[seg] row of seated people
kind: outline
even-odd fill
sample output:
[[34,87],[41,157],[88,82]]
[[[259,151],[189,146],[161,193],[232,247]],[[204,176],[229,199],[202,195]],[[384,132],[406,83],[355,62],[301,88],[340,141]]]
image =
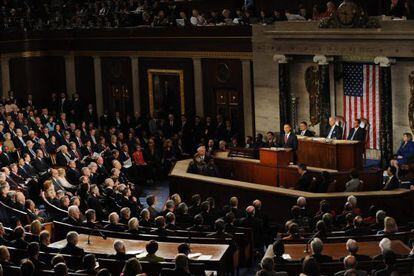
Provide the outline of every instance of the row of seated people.
[[[45,248],[38,242],[34,241],[27,243],[27,247],[24,251],[11,246],[0,245],[0,264],[3,271],[11,271],[20,267],[21,276],[50,275],[69,275],[69,273],[75,273],[79,275],[113,275],[131,275],[152,276],[154,272],[151,265],[157,270],[163,267],[167,267],[160,275],[175,275],[179,276],[191,275],[188,255],[190,254],[190,245],[183,243],[178,246],[176,256],[174,260],[175,268],[171,269],[171,263],[168,263],[164,258],[157,256],[158,244],[155,240],[149,241],[146,246],[146,254],[138,259],[135,255],[128,254],[124,242],[120,240],[116,240],[113,245],[114,249],[113,253],[97,256],[85,253],[82,248],[78,247],[78,234],[75,232],[69,232],[66,239],[67,241],[66,245],[59,250],[49,247]],[[140,263],[145,263],[149,271],[148,275],[142,267]],[[198,264],[196,268],[203,272],[202,264]],[[48,236],[47,232],[41,236]],[[21,238],[20,238],[21,242],[27,242]],[[14,241],[19,239],[16,236]]]
[[[323,275],[328,271],[333,272],[334,276],[352,276],[356,275],[361,276],[371,275],[373,276],[412,275],[413,271],[414,255],[414,246],[408,254],[403,256],[395,253],[391,247],[392,242],[387,238],[383,238],[378,244],[381,253],[372,258],[369,256],[359,254],[359,246],[356,240],[349,239],[344,246],[346,246],[347,255],[342,257],[336,262],[328,255],[323,255],[324,243],[318,238],[314,238],[310,243],[310,250],[309,255],[298,261],[293,261],[286,257],[284,242],[280,239],[275,241],[271,246],[271,251],[262,260],[260,264],[260,269],[256,274],[256,276],[272,275],[285,276],[291,275],[282,269],[296,266],[296,271],[300,271],[302,276],[318,276]],[[340,267],[340,261],[344,266],[335,272],[332,268]],[[408,268],[402,268],[402,263],[408,264]]]
[[[336,182],[336,181],[330,172],[326,171],[322,171],[319,177],[312,177],[305,164],[298,164],[297,167],[298,167],[297,171],[300,176],[298,180],[293,188],[297,190],[320,193],[324,193],[329,192],[330,186]],[[414,177],[411,164],[409,170],[403,174],[400,173],[401,177],[398,176],[398,168],[390,164],[386,170],[383,178],[383,182],[377,185],[380,190],[388,191],[401,188],[408,189],[414,189]],[[363,190],[363,182],[360,178],[360,171],[353,169],[349,175],[349,181],[345,183],[344,192],[357,192]]]
[[305,238],[309,238],[310,235],[326,241],[329,237],[342,236],[353,236],[380,235],[390,235],[405,230],[404,226],[399,229],[395,219],[390,216],[383,210],[379,210],[376,206],[372,205],[369,209],[364,212],[357,206],[357,198],[349,195],[342,211],[337,213],[333,210],[327,200],[321,200],[318,212],[314,214],[310,214],[306,206],[306,198],[299,197],[296,205],[292,206],[291,211],[291,218],[287,220],[284,226],[285,231],[282,235],[282,240],[301,240]]

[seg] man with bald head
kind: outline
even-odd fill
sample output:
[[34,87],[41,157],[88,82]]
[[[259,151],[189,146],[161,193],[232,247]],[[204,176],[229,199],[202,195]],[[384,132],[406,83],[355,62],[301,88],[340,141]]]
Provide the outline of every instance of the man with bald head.
[[349,255],[345,257],[343,261],[345,270],[340,271],[336,273],[335,272],[335,276],[344,276],[347,271],[352,270],[354,270],[356,275],[359,276],[366,276],[367,274],[367,272],[362,270],[357,270],[356,268],[357,264],[357,260],[354,255]]

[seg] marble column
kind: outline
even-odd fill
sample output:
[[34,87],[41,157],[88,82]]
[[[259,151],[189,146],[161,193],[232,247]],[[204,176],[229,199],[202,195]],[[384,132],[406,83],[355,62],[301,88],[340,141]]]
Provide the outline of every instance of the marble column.
[[71,98],[71,97],[75,92],[76,94],[76,82],[75,63],[75,58],[73,53],[70,54],[65,56],[64,55],[65,61],[65,66],[66,86],[66,91],[67,95]]
[[93,57],[94,63],[94,71],[95,87],[96,103],[96,107],[98,118],[103,114],[104,110],[103,98],[102,85],[102,79],[101,64],[101,60],[99,56],[95,56]]
[[204,117],[204,111],[203,90],[203,86],[202,69],[202,65],[201,58],[193,58],[193,65],[194,83],[195,103],[195,114],[201,117]]
[[0,58],[1,67],[1,71],[2,91],[2,95],[3,97],[7,97],[10,90],[11,90],[10,77],[10,71],[9,64],[10,58],[5,55],[1,55]]
[[133,100],[134,112],[139,113],[140,113],[141,110],[140,105],[140,92],[139,73],[139,61],[137,56],[132,56],[130,57],[131,61],[131,65],[132,83],[132,92]]
[[284,55],[274,55],[273,60],[279,64],[279,101],[280,123],[280,131],[282,131],[284,123],[292,123],[291,113],[291,103],[292,103],[290,91],[290,86],[289,77],[290,79],[288,58]]
[[381,162],[382,168],[386,166],[392,157],[393,153],[393,136],[392,99],[391,70],[391,66],[392,60],[386,57],[376,57],[373,62],[380,65],[380,109],[381,113],[380,130],[380,142],[381,158]]
[[313,59],[314,62],[318,64],[319,74],[319,83],[320,83],[319,87],[320,91],[319,91],[321,99],[320,101],[321,105],[320,112],[320,136],[325,136],[327,135],[326,131],[328,124],[329,117],[331,116],[331,102],[330,85],[330,81],[329,62],[327,57],[323,55],[316,55]]
[[242,60],[242,70],[243,92],[243,102],[244,122],[245,136],[250,136],[255,137],[253,121],[254,120],[253,115],[253,104],[252,87],[251,78],[252,74],[251,69],[251,60]]

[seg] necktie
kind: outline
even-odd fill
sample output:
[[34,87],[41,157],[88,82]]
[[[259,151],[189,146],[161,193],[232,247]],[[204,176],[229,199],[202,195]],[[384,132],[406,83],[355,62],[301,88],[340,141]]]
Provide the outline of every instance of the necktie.
[[354,137],[356,133],[357,129],[354,129],[353,135],[352,136],[350,140],[354,140]]
[[286,134],[285,137],[284,141],[285,143],[286,144],[288,140],[288,134]]

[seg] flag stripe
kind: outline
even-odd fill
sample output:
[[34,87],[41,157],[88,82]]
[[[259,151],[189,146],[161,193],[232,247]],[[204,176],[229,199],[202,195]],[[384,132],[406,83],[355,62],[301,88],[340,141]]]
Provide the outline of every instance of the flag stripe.
[[349,131],[353,126],[353,121],[356,119],[363,118],[367,119],[370,125],[367,140],[367,148],[374,149],[379,149],[379,127],[380,121],[379,80],[379,68],[377,65],[361,64],[344,64],[344,114],[348,127],[344,130],[347,136],[349,135]]

